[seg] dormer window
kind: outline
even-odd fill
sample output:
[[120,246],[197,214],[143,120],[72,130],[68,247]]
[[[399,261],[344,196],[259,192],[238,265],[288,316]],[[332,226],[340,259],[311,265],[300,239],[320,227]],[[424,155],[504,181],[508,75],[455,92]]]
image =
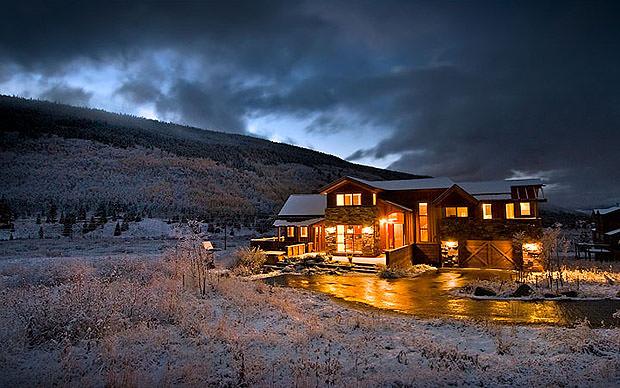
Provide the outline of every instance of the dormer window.
[[361,193],[353,193],[351,194],[337,194],[336,197],[337,206],[357,206],[361,205]]

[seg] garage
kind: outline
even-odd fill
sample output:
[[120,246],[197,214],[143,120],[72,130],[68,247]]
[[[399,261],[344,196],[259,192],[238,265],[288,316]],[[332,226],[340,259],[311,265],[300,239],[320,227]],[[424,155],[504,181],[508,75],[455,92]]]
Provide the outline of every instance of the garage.
[[464,249],[461,253],[460,266],[468,268],[485,268],[508,269],[513,269],[517,268],[513,256],[512,240],[466,240]]

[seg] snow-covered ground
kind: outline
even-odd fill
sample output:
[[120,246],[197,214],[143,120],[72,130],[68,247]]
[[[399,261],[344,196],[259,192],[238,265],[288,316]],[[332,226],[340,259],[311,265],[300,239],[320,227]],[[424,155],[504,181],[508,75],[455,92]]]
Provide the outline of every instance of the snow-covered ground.
[[615,386],[620,383],[620,329],[592,329],[585,323],[574,328],[501,326],[480,322],[441,320],[423,320],[340,304],[325,296],[297,289],[274,287],[213,272],[207,274],[205,295],[200,296],[192,286],[187,253],[176,251],[144,260],[140,255],[78,258],[8,259],[0,262],[0,340],[3,345],[0,355],[0,385],[118,385],[317,386],[433,386],[450,385]]

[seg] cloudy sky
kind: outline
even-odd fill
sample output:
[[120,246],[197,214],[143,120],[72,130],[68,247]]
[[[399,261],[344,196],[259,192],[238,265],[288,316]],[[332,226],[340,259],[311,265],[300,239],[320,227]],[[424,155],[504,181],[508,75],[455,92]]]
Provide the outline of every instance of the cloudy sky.
[[539,176],[548,180],[548,195],[556,205],[579,207],[620,202],[620,2],[431,1],[423,2],[308,1],[188,2],[44,2],[16,1],[4,5],[0,17],[0,92],[128,113],[222,131],[243,133],[321,150],[356,162],[416,173],[470,180]]

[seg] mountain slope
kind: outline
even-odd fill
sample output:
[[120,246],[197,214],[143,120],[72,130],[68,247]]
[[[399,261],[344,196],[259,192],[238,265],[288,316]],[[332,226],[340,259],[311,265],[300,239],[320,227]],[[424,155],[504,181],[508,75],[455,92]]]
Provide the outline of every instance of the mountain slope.
[[343,175],[354,175],[369,179],[399,179],[416,177],[412,175],[354,164],[333,156],[303,148],[246,136],[204,130],[97,110],[5,96],[0,97],[0,196],[4,197],[15,211],[30,213],[44,212],[53,203],[69,212],[81,207],[93,210],[102,206],[123,211],[129,209],[165,216],[178,215],[209,218],[231,217],[248,219],[273,213],[292,192],[311,192]]

